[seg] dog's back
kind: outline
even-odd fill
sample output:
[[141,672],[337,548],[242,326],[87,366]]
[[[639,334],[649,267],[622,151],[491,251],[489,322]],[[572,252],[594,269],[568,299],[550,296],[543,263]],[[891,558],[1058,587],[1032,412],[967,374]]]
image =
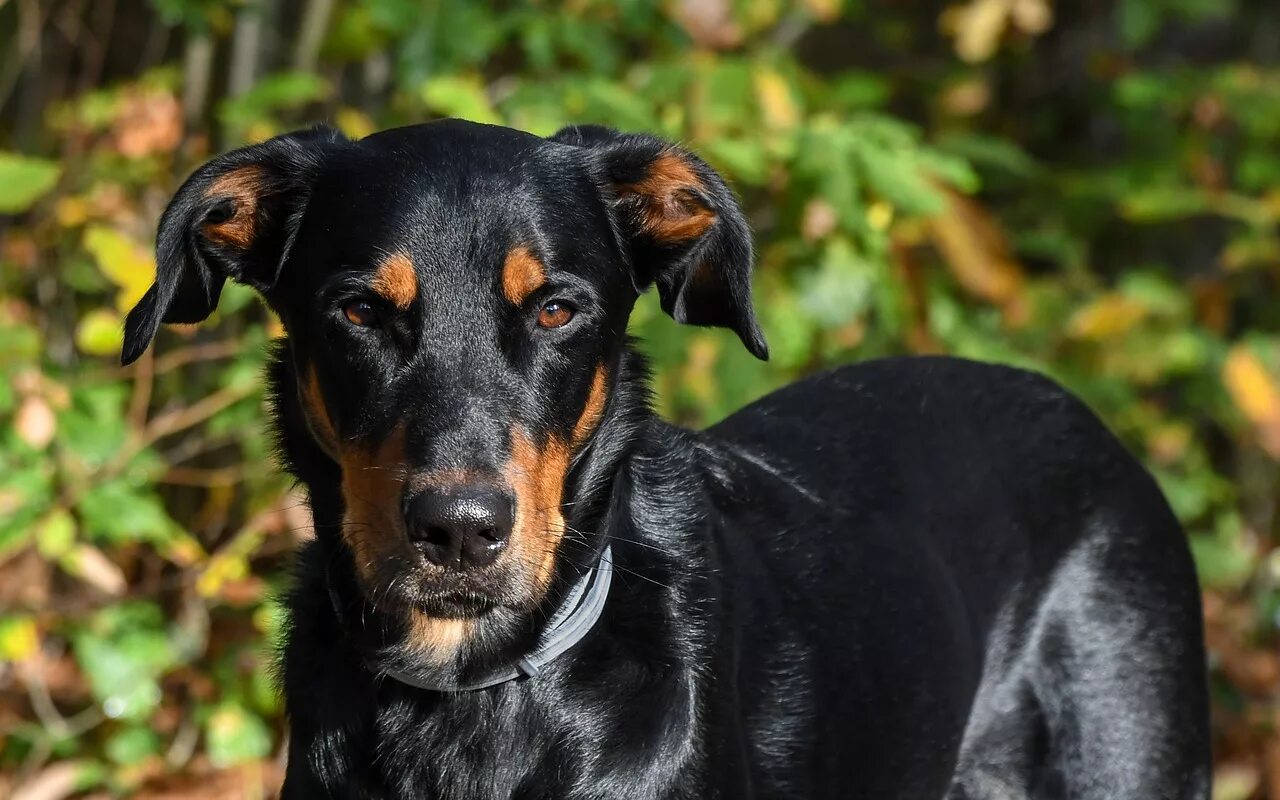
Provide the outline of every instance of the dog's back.
[[1152,480],[1085,407],[1050,381],[1027,372],[940,357],[880,360],[823,374],[770,395],[708,431],[709,452],[729,453],[718,499],[719,545],[736,599],[720,673],[735,675],[759,796],[1177,798],[1208,796],[1207,705],[1197,583],[1184,537]]

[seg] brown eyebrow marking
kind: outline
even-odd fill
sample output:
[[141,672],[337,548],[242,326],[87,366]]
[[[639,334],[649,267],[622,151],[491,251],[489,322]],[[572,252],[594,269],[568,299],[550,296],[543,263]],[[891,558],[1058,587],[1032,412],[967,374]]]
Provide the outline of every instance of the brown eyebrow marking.
[[507,300],[514,305],[519,306],[535,291],[546,282],[545,266],[526,245],[521,245],[512,249],[507,255],[503,265],[501,279],[502,291]]
[[575,425],[572,435],[572,441],[575,448],[580,446],[598,426],[603,414],[606,396],[607,373],[602,362],[596,368],[583,411]]
[[232,215],[224,221],[203,225],[204,235],[217,242],[246,250],[251,245],[256,234],[257,214],[259,199],[265,187],[264,170],[257,164],[235,169],[216,178],[203,193],[206,198],[214,198],[233,201],[234,207]]
[[395,253],[386,257],[379,265],[374,275],[371,286],[374,291],[396,307],[402,309],[409,307],[417,296],[418,288],[417,276],[411,259],[403,253]]
[[646,231],[660,241],[677,242],[699,237],[717,220],[716,213],[692,196],[691,192],[703,190],[704,185],[688,162],[674,152],[667,152],[655,159],[644,178],[634,183],[619,185],[617,189],[620,198],[633,202],[638,208],[641,223]]

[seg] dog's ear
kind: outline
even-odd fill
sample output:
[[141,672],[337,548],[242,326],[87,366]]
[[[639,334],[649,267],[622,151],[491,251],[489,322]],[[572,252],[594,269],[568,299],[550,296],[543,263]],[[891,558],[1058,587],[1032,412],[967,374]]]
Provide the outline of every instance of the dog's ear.
[[735,197],[719,174],[697,156],[651,135],[621,133],[605,127],[587,125],[566,127],[553,136],[551,141],[583,148],[591,159],[606,202],[610,205],[641,289],[656,282],[663,309],[680,323],[725,327],[735,331],[749,351],[762,360],[768,357],[767,344],[755,316],[751,295],[752,245],[750,231]]
[[161,216],[157,238],[155,282],[126,318],[122,362],[127,365],[139,357],[153,339],[161,323],[194,323],[206,319],[214,310],[227,277],[266,293],[276,282],[308,191],[327,152],[347,141],[335,130],[321,127],[287,134],[227,153],[206,163],[185,181]]

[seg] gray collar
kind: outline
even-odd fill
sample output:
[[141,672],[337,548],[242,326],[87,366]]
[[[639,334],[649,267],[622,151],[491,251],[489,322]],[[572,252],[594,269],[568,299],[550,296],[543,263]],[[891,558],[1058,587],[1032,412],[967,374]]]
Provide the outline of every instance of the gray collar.
[[465,692],[483,689],[523,678],[534,678],[551,662],[581,641],[601,617],[611,585],[613,568],[611,547],[606,545],[597,567],[589,570],[575,582],[539,637],[535,648],[513,665],[503,666],[466,683],[429,681],[413,674],[394,669],[383,669],[383,674],[405,684],[421,689],[443,692]]

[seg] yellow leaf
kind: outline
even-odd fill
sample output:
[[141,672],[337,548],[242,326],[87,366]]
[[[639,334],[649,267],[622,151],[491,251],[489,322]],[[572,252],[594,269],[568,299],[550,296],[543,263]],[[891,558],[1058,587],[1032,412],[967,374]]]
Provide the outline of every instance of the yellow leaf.
[[217,596],[226,583],[244,578],[249,574],[247,561],[238,555],[224,553],[213,556],[197,579],[196,584],[196,590],[202,597],[211,598]]
[[336,112],[334,121],[339,129],[348,137],[352,139],[363,139],[376,131],[376,126],[368,115],[357,109],[349,107],[343,107]]
[[1100,297],[1073,314],[1067,325],[1068,334],[1074,338],[1095,341],[1099,341],[1122,335],[1130,330],[1146,316],[1147,311],[1144,306],[1132,299],[1119,294],[1111,293]]
[[967,5],[948,8],[942,19],[943,26],[949,29],[955,39],[955,51],[962,60],[972,63],[984,61],[992,56],[1008,24],[1012,8],[1012,0],[972,0]]
[[1261,360],[1246,345],[1235,345],[1230,351],[1223,365],[1222,378],[1225,387],[1235,404],[1257,430],[1261,446],[1273,457],[1280,457],[1280,392],[1271,374]]
[[800,113],[790,87],[784,77],[775,71],[767,68],[756,71],[755,77],[755,89],[763,114],[763,120],[766,127],[776,130],[784,130],[794,128],[799,122]]
[[117,308],[123,312],[131,308],[142,298],[155,276],[155,263],[150,250],[117,230],[103,225],[94,225],[87,228],[84,235],[84,247],[94,258],[100,270],[119,290],[116,299]]
[[16,617],[0,618],[0,662],[11,662],[22,661],[35,655],[39,649],[39,636],[33,617]]
[[894,214],[894,209],[892,205],[883,200],[876,200],[870,204],[867,210],[866,216],[869,226],[878,231],[884,231],[888,229],[893,220]]
[[825,23],[830,23],[839,18],[844,0],[802,0],[803,6],[818,20]]
[[55,204],[54,215],[59,225],[63,227],[74,227],[84,224],[89,216],[89,204],[82,196],[72,196],[58,199]]
[[110,309],[96,309],[86,314],[77,325],[76,334],[76,342],[81,351],[87,354],[100,356],[117,354],[120,350],[123,342],[123,322],[119,313]]

